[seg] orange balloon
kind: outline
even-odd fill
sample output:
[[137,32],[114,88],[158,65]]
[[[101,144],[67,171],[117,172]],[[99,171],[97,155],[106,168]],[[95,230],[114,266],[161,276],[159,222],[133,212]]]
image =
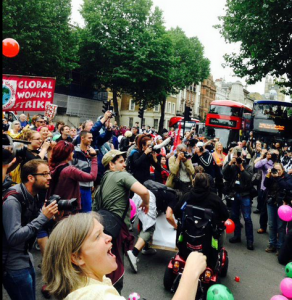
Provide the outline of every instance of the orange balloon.
[[2,41],[2,52],[4,56],[9,57],[14,57],[19,54],[20,47],[17,41],[11,38],[7,38]]
[[228,234],[233,233],[235,229],[235,225],[233,221],[231,219],[227,219],[224,224],[226,227],[226,233]]

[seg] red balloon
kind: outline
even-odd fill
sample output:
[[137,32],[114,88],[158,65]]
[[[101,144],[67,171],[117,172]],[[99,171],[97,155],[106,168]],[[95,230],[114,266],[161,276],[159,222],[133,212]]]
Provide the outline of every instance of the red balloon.
[[2,41],[2,52],[4,56],[9,57],[14,57],[19,54],[20,47],[17,41],[11,38],[7,38]]
[[240,277],[236,276],[235,279],[236,282],[240,282]]
[[226,233],[229,234],[233,233],[235,229],[235,225],[233,221],[231,219],[227,219],[224,224],[226,227]]

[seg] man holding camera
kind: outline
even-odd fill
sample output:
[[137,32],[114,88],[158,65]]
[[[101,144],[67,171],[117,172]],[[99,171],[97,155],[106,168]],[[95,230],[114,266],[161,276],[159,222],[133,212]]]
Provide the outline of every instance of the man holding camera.
[[229,241],[231,243],[241,243],[241,234],[240,213],[241,211],[244,218],[245,224],[245,230],[248,250],[254,250],[254,246],[253,227],[251,216],[251,202],[250,191],[252,187],[252,180],[253,172],[252,167],[246,164],[243,158],[242,152],[241,148],[237,146],[233,150],[233,156],[231,160],[224,166],[223,170],[223,174],[225,179],[229,184],[230,189],[229,193],[234,196],[234,200],[232,204],[232,219],[235,224],[235,228],[234,237],[230,238]]
[[55,200],[47,206],[43,206],[40,213],[40,205],[39,192],[48,189],[51,177],[49,167],[45,161],[38,159],[34,159],[23,165],[21,174],[22,184],[18,184],[9,189],[3,199],[2,223],[4,232],[2,240],[3,242],[2,263],[3,271],[3,284],[11,299],[23,300],[30,299],[35,299],[35,273],[32,260],[32,256],[29,252],[35,240],[37,233],[45,223],[47,223],[58,211],[58,206]]
[[173,188],[178,189],[184,194],[190,190],[192,186],[192,177],[195,173],[194,168],[192,164],[191,157],[187,151],[187,146],[184,144],[179,144],[176,149],[177,153],[169,159],[169,165],[170,175],[167,180],[166,186]]
[[193,164],[202,166],[207,174],[209,174],[213,179],[222,177],[222,175],[220,171],[220,169],[215,162],[212,155],[209,151],[205,149],[206,144],[202,142],[198,142],[195,147],[195,154],[192,159]]

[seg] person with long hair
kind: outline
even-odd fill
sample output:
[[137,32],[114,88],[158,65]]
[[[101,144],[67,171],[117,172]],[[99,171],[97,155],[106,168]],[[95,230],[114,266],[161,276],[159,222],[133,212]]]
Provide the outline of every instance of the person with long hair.
[[[223,152],[223,147],[222,143],[216,141],[214,151],[212,154],[214,160],[216,164],[219,168],[221,175],[224,161],[225,160],[225,156]],[[218,195],[222,198],[223,181],[223,177],[222,176],[218,176],[216,177],[215,178],[215,185],[218,191]]]
[[[110,300],[126,300],[117,291],[113,286],[110,279],[104,277],[117,269],[116,257],[111,253],[112,245],[112,237],[104,233],[101,218],[97,213],[92,212],[88,214],[82,213],[70,216],[59,223],[52,232],[43,258],[42,271],[44,281],[48,282],[47,289],[57,300],[85,300],[89,299]],[[195,299],[197,290],[199,276],[206,269],[206,258],[202,253],[192,252],[188,258],[177,290],[172,300],[178,300],[182,299],[187,300]]]
[[61,199],[66,199],[77,198],[78,206],[77,210],[81,210],[81,199],[79,182],[90,182],[95,180],[97,175],[97,155],[95,150],[90,146],[89,153],[92,159],[92,165],[90,173],[84,172],[69,164],[73,159],[74,149],[74,145],[66,141],[59,141],[53,149],[49,162],[49,166],[52,174],[52,181],[47,195],[48,197],[54,194],[60,195]]
[[152,148],[152,140],[150,136],[143,134],[138,137],[137,142],[137,144],[136,142],[139,151],[134,152],[132,155],[132,160],[131,167],[133,167],[133,176],[142,184],[146,181],[150,179],[151,179],[150,171],[150,167],[151,165],[159,172],[161,172],[161,168],[160,164],[157,159],[157,154]]
[[10,127],[10,128],[7,133],[12,137],[10,138],[17,139],[21,139],[22,137],[20,121],[16,120],[17,121],[13,121]]
[[47,154],[48,150],[50,146],[50,143],[46,141],[44,143],[39,132],[31,130],[27,130],[24,135],[24,139],[28,141],[30,143],[26,146],[22,147],[22,150],[18,152],[16,163],[16,164],[21,163],[21,167],[27,162],[33,159],[44,159]]

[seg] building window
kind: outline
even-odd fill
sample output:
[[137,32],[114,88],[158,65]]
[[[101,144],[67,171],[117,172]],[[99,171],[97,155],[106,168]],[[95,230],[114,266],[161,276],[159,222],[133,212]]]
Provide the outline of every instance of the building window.
[[171,113],[171,102],[168,102],[168,113]]
[[154,112],[159,112],[159,105],[155,105],[154,108]]
[[158,119],[154,119],[154,127],[157,131],[158,127]]
[[172,113],[175,114],[175,105],[176,104],[172,103]]
[[130,117],[129,120],[129,127],[133,127],[133,117]]
[[131,111],[135,110],[135,104],[133,100],[134,99],[130,99],[129,106],[129,110]]

